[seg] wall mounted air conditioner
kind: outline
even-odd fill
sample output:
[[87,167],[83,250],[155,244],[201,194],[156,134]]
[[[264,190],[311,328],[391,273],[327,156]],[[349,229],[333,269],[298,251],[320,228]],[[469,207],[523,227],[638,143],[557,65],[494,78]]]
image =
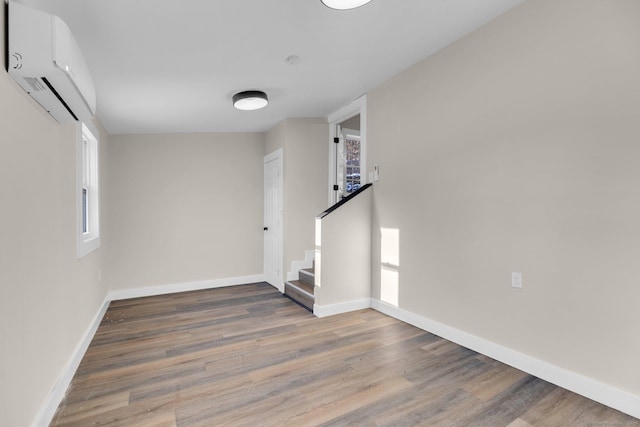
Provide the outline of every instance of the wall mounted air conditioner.
[[80,50],[68,27],[59,17],[10,1],[8,5],[8,72],[18,84],[60,123],[87,120],[95,115],[96,98],[94,84]]

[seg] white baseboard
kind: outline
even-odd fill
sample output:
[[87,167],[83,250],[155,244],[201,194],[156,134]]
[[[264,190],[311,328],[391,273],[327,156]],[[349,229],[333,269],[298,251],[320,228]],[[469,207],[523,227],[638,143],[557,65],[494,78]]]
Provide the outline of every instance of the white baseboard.
[[[366,298],[347,302],[324,306],[314,305],[314,316],[325,317],[368,308],[372,308],[385,314],[451,341],[581,395],[640,419],[640,396],[634,395],[611,386],[518,352],[419,315],[387,304],[376,299]],[[76,348],[46,401],[36,416],[33,426],[40,427],[48,426],[65,394],[70,383],[111,301],[131,298],[238,285],[263,281],[263,275],[250,276],[149,287],[127,290],[109,292],[82,339]]]
[[110,301],[169,294],[174,293],[198,290],[209,289],[239,285],[252,283],[263,282],[265,277],[262,273],[258,275],[244,276],[211,280],[172,284],[154,286],[121,290],[110,291],[107,297]]
[[366,298],[362,299],[354,300],[336,304],[321,306],[314,303],[313,311],[314,315],[320,318],[365,309],[372,307],[372,302],[370,298]]
[[45,427],[49,425],[71,382],[83,357],[87,350],[106,312],[111,301],[189,291],[232,286],[260,282],[264,281],[264,274],[256,275],[176,284],[155,286],[133,289],[112,291],[108,293],[106,297],[80,342],[73,352],[69,361],[64,368],[60,377],[40,410],[36,416],[32,425],[36,427]]
[[77,369],[95,334],[108,308],[110,302],[106,297],[92,321],[89,327],[85,332],[79,344],[74,350],[70,359],[67,363],[47,399],[36,416],[32,425],[38,427],[44,427],[48,426],[53,418],[58,407],[63,399]]
[[263,281],[264,281],[272,286],[282,293],[284,294],[285,290],[285,283],[279,280],[269,281],[269,279],[265,277]]
[[390,316],[487,356],[549,382],[637,418],[640,418],[640,396],[634,395],[611,386],[513,350],[484,339],[410,312],[387,304],[378,300],[372,299],[372,308]]
[[287,274],[287,281],[295,280],[299,280],[299,276],[298,274],[299,270],[313,267],[313,262],[315,255],[315,250],[306,250],[305,253],[305,259],[300,261],[301,260],[292,261],[291,266],[291,270]]

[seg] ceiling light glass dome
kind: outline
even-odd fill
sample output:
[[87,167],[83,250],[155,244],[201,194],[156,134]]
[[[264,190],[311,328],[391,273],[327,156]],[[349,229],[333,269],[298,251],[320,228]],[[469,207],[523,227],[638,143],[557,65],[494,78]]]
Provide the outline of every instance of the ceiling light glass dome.
[[263,108],[268,105],[268,98],[266,93],[259,91],[251,90],[253,91],[245,91],[237,93],[233,96],[233,104],[236,109],[241,110],[255,110]]
[[372,0],[321,0],[323,4],[330,8],[335,9],[342,10],[353,9],[364,5],[370,2]]

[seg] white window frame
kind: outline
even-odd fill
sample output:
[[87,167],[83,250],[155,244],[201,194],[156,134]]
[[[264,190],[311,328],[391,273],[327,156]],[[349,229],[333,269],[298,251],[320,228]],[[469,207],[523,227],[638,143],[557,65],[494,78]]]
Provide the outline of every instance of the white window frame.
[[[95,127],[90,123],[78,123],[76,130],[76,180],[77,258],[81,258],[100,247],[101,242],[100,238],[99,205],[99,184],[98,133]],[[83,197],[86,193],[87,198]]]

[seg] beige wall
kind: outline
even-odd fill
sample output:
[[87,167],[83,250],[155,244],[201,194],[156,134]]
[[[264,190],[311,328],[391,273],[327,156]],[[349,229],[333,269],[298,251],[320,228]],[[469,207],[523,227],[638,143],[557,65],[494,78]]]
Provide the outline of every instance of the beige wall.
[[[399,307],[640,396],[639,278],[640,240],[640,24],[640,3],[636,0],[531,0],[371,92],[368,99],[369,166],[380,164],[381,178],[374,188],[375,227],[400,229]],[[523,273],[524,289],[511,289],[512,271]],[[374,268],[374,296],[380,296],[379,255]],[[374,245],[379,254],[379,232]]]
[[344,129],[358,130],[358,132],[361,128],[361,122],[360,124],[361,118],[359,114],[341,123],[340,124],[341,128]]
[[110,289],[119,290],[206,280],[233,278],[263,274],[263,172],[264,135],[255,133],[224,134],[145,135],[112,136],[111,140],[109,185],[111,189],[108,214],[112,224],[109,249],[108,278]]
[[320,247],[316,246],[316,254],[315,303],[314,314],[322,316],[323,307],[371,299],[371,218],[372,190],[368,189],[320,220],[317,229],[320,235]]
[[[640,3],[635,0],[532,0],[369,93],[368,101],[368,170],[379,163],[382,179],[374,185],[373,279],[375,296],[380,297],[379,227],[400,230],[399,307],[639,395],[640,373],[636,365],[640,354],[637,267],[640,256],[640,153],[638,115],[640,108]],[[58,125],[2,71],[0,82],[0,360],[0,425],[28,425],[41,407],[106,296],[106,281],[113,290],[262,274],[263,155],[284,148],[285,206],[284,277],[293,260],[303,259],[305,250],[314,248],[314,216],[326,208],[329,125],[322,119],[288,119],[266,134],[148,135],[109,137],[101,130],[102,248],[79,260],[75,259],[75,146],[73,125]],[[524,290],[510,287],[510,272],[523,272]],[[0,46],[4,49],[4,28],[0,28]]]
[[286,281],[286,273],[291,270],[291,262],[305,259],[305,251],[314,249],[315,227],[315,216],[325,210],[327,206],[329,124],[326,119],[288,118],[267,132],[265,138],[265,154],[269,154],[279,148],[283,148],[284,208],[284,220],[283,277]]
[[287,120],[284,120],[265,133],[265,147],[264,154],[266,155],[271,153],[277,150],[282,148],[284,150],[286,139]]
[[[29,426],[52,390],[99,309],[106,294],[105,282],[98,280],[98,271],[101,267],[103,249],[98,249],[80,260],[76,258],[75,125],[59,125],[6,74],[4,62],[4,6],[0,11],[0,50],[3,64],[0,73],[0,426]],[[100,133],[101,179],[105,176],[107,156],[107,135]],[[103,235],[106,230],[106,220],[102,225]]]
[[290,270],[292,261],[304,259],[305,251],[314,249],[315,233],[315,217],[327,208],[328,155],[329,133],[329,127],[326,119],[287,119],[287,142],[284,161],[285,167],[284,173],[285,183],[284,201],[285,211],[284,217],[285,227],[285,248],[284,255],[286,272]]

